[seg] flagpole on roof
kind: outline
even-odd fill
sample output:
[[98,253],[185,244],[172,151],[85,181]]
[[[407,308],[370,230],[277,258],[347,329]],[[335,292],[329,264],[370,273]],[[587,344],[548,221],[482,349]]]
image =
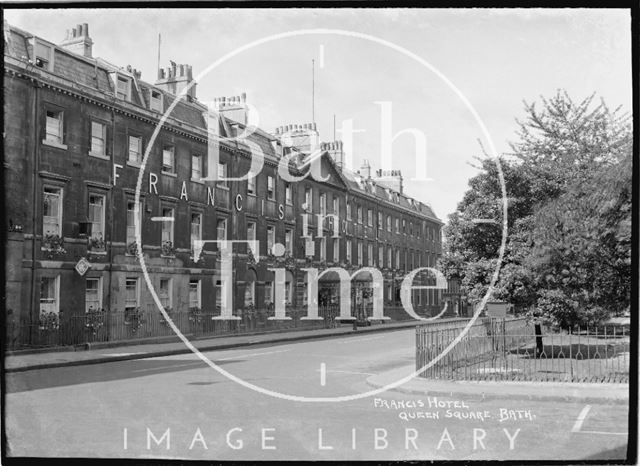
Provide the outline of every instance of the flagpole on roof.
[[157,68],[156,72],[157,74],[160,69],[160,58],[161,40],[161,33],[158,33],[158,45],[157,64]]
[[315,61],[316,60],[312,59],[312,123],[315,123]]

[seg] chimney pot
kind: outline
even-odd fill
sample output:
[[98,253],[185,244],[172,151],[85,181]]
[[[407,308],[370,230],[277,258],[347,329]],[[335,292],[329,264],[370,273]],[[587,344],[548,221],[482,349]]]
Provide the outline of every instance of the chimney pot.
[[84,36],[89,36],[89,34],[88,23],[83,23],[83,28]]
[[244,92],[241,95],[243,104],[245,101],[246,103],[246,93]]

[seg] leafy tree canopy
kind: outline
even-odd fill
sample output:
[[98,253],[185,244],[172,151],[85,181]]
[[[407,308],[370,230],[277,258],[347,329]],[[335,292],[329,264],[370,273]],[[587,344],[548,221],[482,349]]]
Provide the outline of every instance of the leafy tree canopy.
[[[576,104],[565,92],[560,91],[550,99],[541,98],[541,103],[524,104],[525,118],[519,122],[518,140],[511,144],[514,153],[500,158],[508,204],[508,237],[499,280],[494,291],[494,297],[514,303],[518,309],[535,308],[538,313],[546,314],[565,327],[580,323],[594,322],[628,306],[630,297],[631,195],[631,164],[632,142],[630,119],[618,110],[611,111],[602,100],[596,104],[593,95]],[[469,188],[444,230],[446,241],[440,267],[448,278],[458,278],[470,301],[479,300],[486,292],[496,265],[502,237],[502,192],[496,160],[478,157],[480,173],[469,181]],[[494,223],[480,222],[476,219],[494,220]]]

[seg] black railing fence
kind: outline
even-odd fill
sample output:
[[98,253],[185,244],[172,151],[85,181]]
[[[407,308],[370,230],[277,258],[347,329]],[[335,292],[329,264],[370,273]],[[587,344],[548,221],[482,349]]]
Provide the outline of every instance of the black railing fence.
[[[629,327],[606,325],[590,328],[576,328],[570,331],[563,331],[541,326],[523,318],[501,319],[482,318],[478,320],[464,337],[443,357],[420,374],[424,378],[467,380],[521,380],[583,382],[628,382],[630,358],[629,353],[630,342]],[[436,328],[430,325],[419,325],[416,330],[416,371],[424,368],[459,336],[464,325],[461,321],[455,328]]]
[[[175,336],[172,328],[158,309],[150,305],[145,310],[139,308],[116,312],[111,312],[104,310],[93,311],[80,315],[69,315],[48,313],[35,321],[7,321],[6,347],[11,350],[33,348],[77,345],[100,342],[122,342]],[[219,320],[220,311],[204,311],[195,307],[184,311],[170,311],[169,316],[178,329],[189,338],[230,335],[259,332],[317,329],[334,327],[340,323],[335,320],[339,313],[338,306],[328,305],[319,307],[318,314],[323,320],[302,320],[307,314],[306,309],[302,310],[287,308],[286,314],[291,320],[268,320],[274,313],[273,309],[249,309],[236,312],[241,320]]]

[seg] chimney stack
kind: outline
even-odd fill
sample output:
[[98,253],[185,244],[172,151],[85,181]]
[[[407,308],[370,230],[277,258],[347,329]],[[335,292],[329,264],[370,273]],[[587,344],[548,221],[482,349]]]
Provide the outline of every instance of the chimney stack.
[[376,173],[377,177],[375,179],[376,182],[381,185],[389,188],[397,192],[403,193],[403,178],[400,170],[377,170]]
[[[180,94],[193,80],[192,73],[192,69],[191,65],[183,64],[179,65],[172,61],[170,61],[171,66],[164,69],[158,69],[158,78],[155,84],[158,88],[162,89],[174,95]],[[187,100],[192,101],[196,99],[196,88],[197,84],[192,85],[186,93]]]
[[359,171],[363,178],[367,179],[367,180],[371,178],[371,167],[367,159],[363,159],[363,161]]
[[327,152],[334,162],[337,168],[341,170],[344,166],[344,158],[343,145],[342,141],[334,141],[330,142],[324,142],[320,144],[320,149]]
[[67,30],[65,39],[61,42],[60,46],[74,53],[84,56],[88,58],[92,58],[92,48],[93,42],[89,35],[89,30],[87,22],[82,24],[79,24],[71,30]]
[[309,154],[322,147],[319,140],[319,133],[317,132],[315,123],[304,123],[302,124],[290,124],[279,127],[276,131],[276,135],[279,136],[284,147],[294,147],[302,153]]
[[248,114],[249,108],[246,102],[246,93],[242,93],[240,96],[220,97],[214,98],[213,101],[215,106],[219,112],[224,114],[225,117],[242,124],[246,126],[248,123]]

